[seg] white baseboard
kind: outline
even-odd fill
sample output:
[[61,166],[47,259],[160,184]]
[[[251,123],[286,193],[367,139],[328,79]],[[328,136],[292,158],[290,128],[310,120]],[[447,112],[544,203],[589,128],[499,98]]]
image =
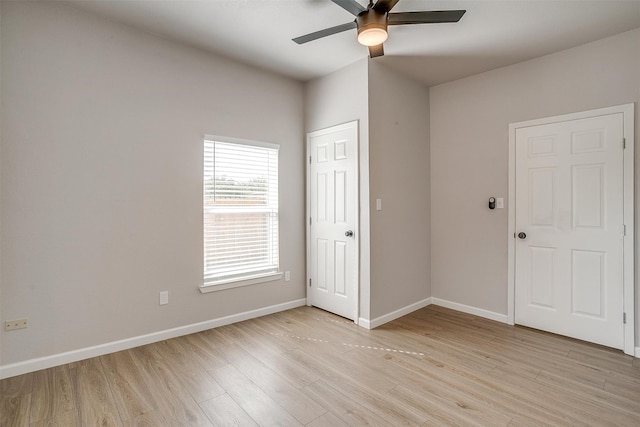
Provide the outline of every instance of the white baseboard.
[[427,298],[394,311],[382,316],[376,318],[369,321],[369,320],[362,318],[358,319],[358,325],[364,327],[368,329],[373,329],[379,326],[401,317],[419,309],[427,306],[432,304],[432,297]]
[[432,304],[481,317],[503,323],[508,323],[508,319],[506,314],[502,314],[482,309],[475,307],[462,304],[438,298],[432,297]]
[[202,331],[282,311],[306,305],[306,298],[293,301],[205,321],[157,332],[71,351],[0,366],[0,379],[11,377],[85,359],[115,352],[185,335]]
[[635,356],[636,358],[640,358],[640,347],[635,347]]

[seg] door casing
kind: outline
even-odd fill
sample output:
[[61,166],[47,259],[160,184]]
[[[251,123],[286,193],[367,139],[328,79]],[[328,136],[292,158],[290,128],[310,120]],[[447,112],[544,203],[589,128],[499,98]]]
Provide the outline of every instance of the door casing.
[[627,231],[623,239],[623,309],[626,315],[626,322],[624,326],[624,353],[635,356],[635,311],[634,307],[635,295],[634,283],[635,279],[635,263],[634,246],[635,238],[634,223],[635,219],[634,190],[634,104],[622,105],[592,110],[509,124],[509,171],[508,226],[508,303],[507,322],[512,325],[515,323],[515,251],[516,199],[515,188],[516,166],[516,130],[520,128],[550,124],[572,120],[585,119],[610,114],[623,113],[623,134],[626,142],[623,157],[623,173],[624,197],[623,220]]

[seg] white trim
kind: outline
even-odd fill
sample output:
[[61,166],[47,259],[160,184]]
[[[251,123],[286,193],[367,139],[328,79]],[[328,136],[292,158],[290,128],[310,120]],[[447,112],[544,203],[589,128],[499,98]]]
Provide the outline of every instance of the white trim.
[[634,149],[635,145],[634,124],[635,117],[634,110],[634,104],[628,104],[616,108],[623,112],[623,136],[626,142],[624,153],[623,167],[624,181],[624,212],[625,236],[623,242],[623,275],[624,279],[623,292],[624,298],[623,309],[626,314],[626,323],[624,327],[624,350],[626,354],[634,355],[635,337],[635,230],[635,183],[634,179],[635,159]]
[[360,264],[359,260],[361,239],[360,234],[360,222],[359,213],[361,208],[360,203],[360,182],[359,178],[360,164],[360,143],[359,120],[352,121],[307,133],[306,138],[306,153],[305,158],[306,180],[306,214],[305,218],[306,226],[306,247],[307,273],[305,286],[306,292],[306,303],[309,307],[313,304],[312,295],[309,291],[309,286],[311,267],[311,244],[310,237],[311,233],[310,226],[311,209],[310,202],[310,196],[311,192],[310,185],[311,180],[309,159],[311,155],[310,148],[311,138],[343,130],[354,129],[356,137],[355,141],[356,147],[356,157],[354,165],[355,168],[354,173],[356,196],[356,212],[354,216],[355,252],[354,257],[356,261],[355,268],[355,285],[353,315],[353,322],[360,325],[359,317],[360,309]]
[[7,378],[56,366],[144,345],[206,330],[279,312],[291,309],[305,305],[305,299],[299,299],[266,307],[183,326],[139,336],[85,348],[19,362],[11,364],[0,366],[0,379]]
[[640,347],[635,347],[635,356],[636,358],[640,358]]
[[443,307],[473,315],[495,321],[503,323],[508,323],[507,315],[463,304],[442,299],[438,298],[432,297],[432,304]]
[[358,320],[357,325],[362,327],[366,329],[373,329],[369,320],[364,318],[358,318]]
[[581,119],[613,114],[623,114],[623,136],[626,141],[623,163],[624,173],[624,216],[623,221],[626,226],[626,236],[624,237],[623,272],[624,281],[623,286],[623,309],[627,317],[627,322],[624,326],[624,352],[629,355],[638,354],[635,348],[635,311],[634,307],[635,295],[635,258],[634,251],[635,235],[634,226],[635,220],[634,191],[634,148],[635,144],[634,129],[634,103],[622,105],[528,121],[509,124],[509,170],[508,231],[508,304],[507,323],[513,325],[515,321],[515,244],[514,240],[515,224],[515,155],[516,129],[521,128]]
[[384,324],[394,320],[411,313],[417,310],[425,307],[432,304],[432,298],[430,297],[406,306],[382,316],[380,316],[370,321],[361,317],[358,322],[359,326],[365,327],[367,329],[373,329]]
[[214,135],[208,135],[203,136],[205,141],[220,142],[230,143],[244,145],[253,146],[272,149],[279,150],[280,146],[279,144],[272,143],[260,141],[250,140],[230,137]]
[[[365,305],[367,315],[370,319],[371,291],[371,256],[370,208],[370,198],[369,147],[369,138],[368,129],[361,133],[360,125],[358,128],[358,137],[359,149],[358,153],[359,211],[359,226],[360,236],[357,261],[359,264],[358,275],[359,273],[359,283],[357,295],[357,311],[358,325],[363,326],[360,322],[361,316],[363,311],[361,306]],[[366,132],[366,138],[361,134]],[[368,318],[365,323],[369,323]],[[368,122],[365,127],[368,128]]]
[[509,124],[508,165],[508,234],[507,238],[508,246],[508,251],[507,256],[508,260],[507,283],[507,324],[511,325],[515,325],[515,233],[515,180],[516,172],[515,167],[516,163],[515,158],[515,138],[516,128],[514,124]]
[[268,273],[241,279],[236,279],[208,284],[203,284],[198,287],[201,293],[206,293],[246,286],[273,281],[280,280],[283,276],[283,272],[279,272],[275,273]]
[[312,296],[309,288],[311,287],[311,273],[312,269],[311,260],[311,244],[310,240],[311,232],[311,204],[310,199],[311,189],[310,166],[311,164],[310,133],[307,133],[306,138],[305,167],[306,174],[305,200],[306,248],[306,275],[305,288],[306,302],[307,306],[312,306]]

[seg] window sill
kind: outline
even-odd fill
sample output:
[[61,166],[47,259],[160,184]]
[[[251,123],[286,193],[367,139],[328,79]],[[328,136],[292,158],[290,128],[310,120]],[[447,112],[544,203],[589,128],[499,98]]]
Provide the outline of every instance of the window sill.
[[271,273],[255,276],[249,278],[225,282],[221,282],[214,284],[204,284],[198,287],[201,293],[206,293],[252,285],[282,279],[283,273],[280,272],[276,273]]

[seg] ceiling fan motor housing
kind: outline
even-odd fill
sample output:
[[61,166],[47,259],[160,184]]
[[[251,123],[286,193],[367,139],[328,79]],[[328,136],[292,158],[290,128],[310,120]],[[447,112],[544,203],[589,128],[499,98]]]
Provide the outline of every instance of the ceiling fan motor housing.
[[383,30],[386,34],[387,30],[387,13],[382,13],[371,8],[364,12],[363,12],[356,17],[357,31],[359,36],[364,32],[374,29]]

